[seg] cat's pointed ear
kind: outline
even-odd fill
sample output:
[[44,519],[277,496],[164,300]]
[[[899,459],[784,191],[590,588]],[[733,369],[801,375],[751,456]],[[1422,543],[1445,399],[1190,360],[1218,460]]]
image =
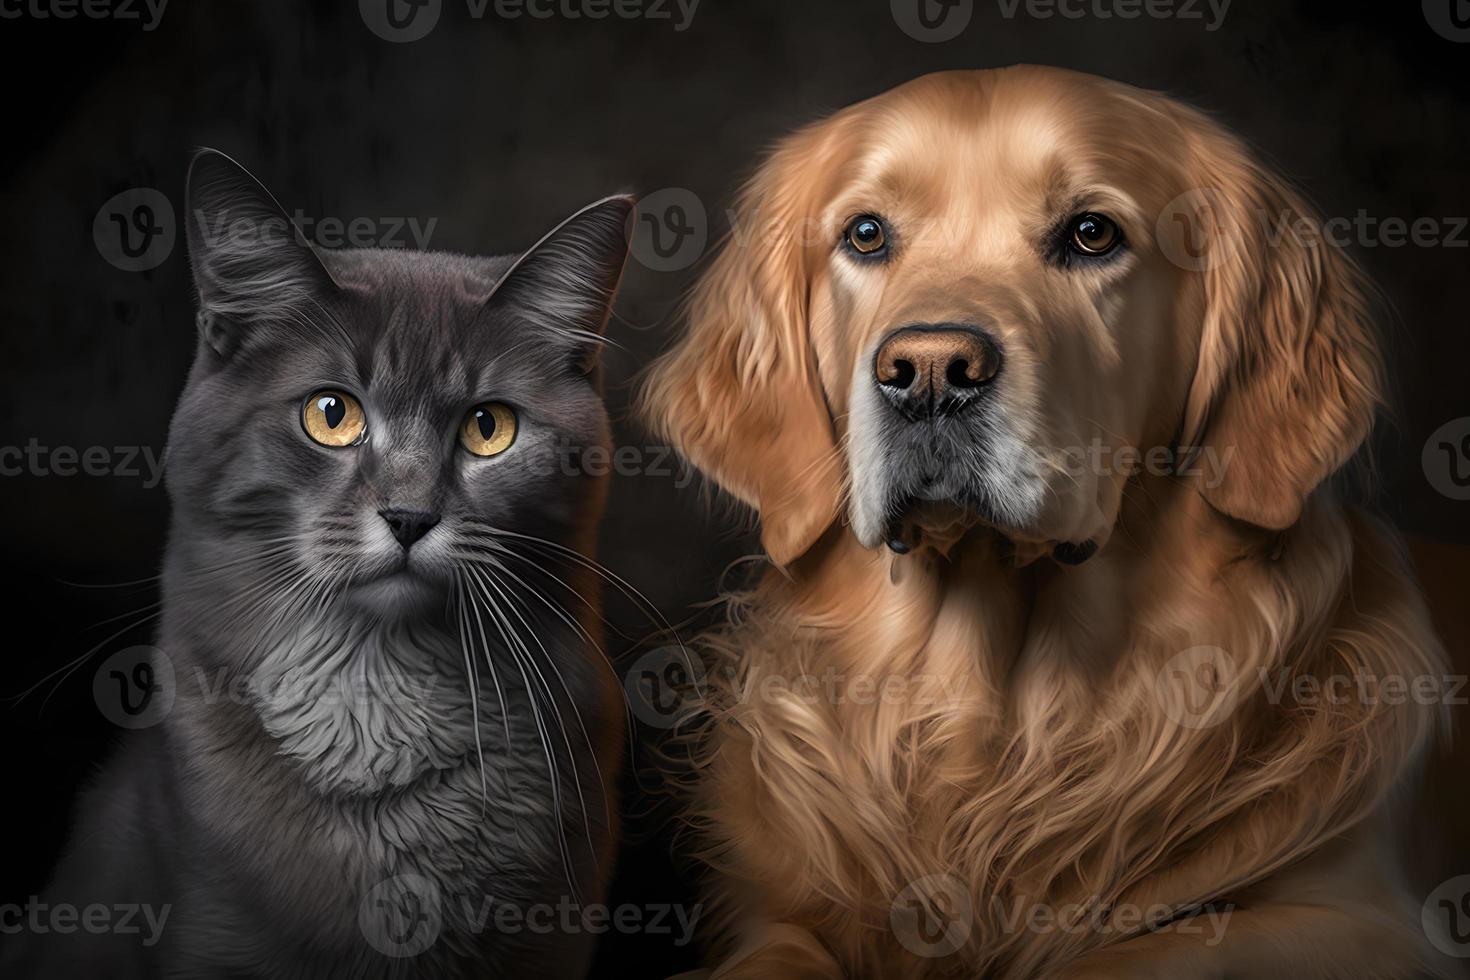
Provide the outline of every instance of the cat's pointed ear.
[[221,356],[230,354],[255,324],[299,319],[327,293],[338,287],[308,241],[266,188],[232,158],[216,150],[202,148],[192,160],[186,183],[186,220],[189,257],[199,299],[198,324],[202,339]]
[[588,205],[566,219],[521,256],[494,286],[489,303],[513,302],[548,330],[548,340],[565,344],[573,366],[585,373],[593,368],[629,250],[630,219],[636,202],[632,195],[615,195]]

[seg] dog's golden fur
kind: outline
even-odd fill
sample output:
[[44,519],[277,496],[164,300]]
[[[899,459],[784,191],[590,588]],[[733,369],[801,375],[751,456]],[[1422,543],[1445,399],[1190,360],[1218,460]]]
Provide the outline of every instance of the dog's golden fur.
[[[1019,68],[928,76],[819,122],[784,141],[746,189],[739,213],[764,228],[726,246],[695,291],[686,336],[652,370],[641,395],[645,413],[703,473],[758,511],[773,569],[733,604],[730,626],[704,637],[709,712],[690,805],[723,919],[715,945],[721,976],[1409,977],[1436,970],[1398,871],[1391,804],[1443,717],[1433,699],[1342,695],[1332,679],[1443,678],[1444,657],[1391,531],[1339,501],[1325,481],[1361,447],[1381,398],[1382,370],[1360,272],[1334,247],[1272,237],[1259,218],[1309,215],[1298,196],[1209,118],[1160,96],[1069,72]],[[1229,462],[1219,482],[1186,473],[1104,473],[1047,486],[1047,506],[1029,526],[984,526],[942,510],[916,516],[930,544],[904,556],[862,545],[845,518],[853,502],[853,378],[887,329],[979,311],[999,325],[1018,425],[1032,443],[1057,449],[1100,432],[1120,445],[1217,447]],[[1132,254],[1114,271],[1059,273],[1026,244],[1074,201],[1116,216]],[[884,269],[856,271],[833,252],[842,223],[856,211],[880,209],[911,232]],[[1211,222],[1207,262],[1167,261],[1168,207]],[[1066,568],[1045,557],[1057,542],[1100,542],[1090,562]],[[1203,906],[1224,932],[1160,921]],[[1301,697],[1309,678],[1340,696]],[[1080,928],[1026,918],[1041,908]],[[904,936],[913,921],[941,931]]]

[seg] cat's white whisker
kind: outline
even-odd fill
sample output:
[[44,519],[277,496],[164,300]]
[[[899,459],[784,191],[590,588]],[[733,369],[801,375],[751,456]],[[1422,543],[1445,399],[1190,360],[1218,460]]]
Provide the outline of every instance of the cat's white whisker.
[[[596,750],[575,699],[552,655],[520,611],[524,606],[508,588],[502,588],[494,572],[512,574],[500,564],[485,569],[487,581],[506,601],[508,610],[515,616],[538,646],[567,698],[587,748],[603,801],[604,818],[611,825],[608,790],[596,757]],[[590,853],[595,856],[596,849],[591,837],[590,821],[576,764],[576,754],[572,749],[568,736],[548,684],[537,667],[536,672],[546,690],[564,740],[572,766],[573,782],[577,789],[578,800]],[[535,666],[530,656],[531,651],[523,645],[529,661]]]
[[[528,696],[527,700],[546,761],[550,782],[549,789],[552,799],[552,811],[558,823],[558,844],[568,885],[576,901],[580,902],[580,892],[573,873],[569,847],[561,821],[563,813],[560,772],[556,757],[534,688],[526,671],[526,665],[517,652],[520,641],[485,589],[477,569],[469,567],[470,575],[477,585],[484,600],[484,610],[491,615],[493,623],[505,642],[505,647],[522,677]],[[484,652],[487,662],[491,659],[488,647]]]
[[115,632],[73,660],[42,677],[33,685],[11,699],[12,705],[17,705],[53,677],[57,678],[51,689],[42,701],[41,708],[44,709],[61,685],[94,654],[101,650],[109,643],[132,630],[163,615],[162,610],[158,610],[143,617]]

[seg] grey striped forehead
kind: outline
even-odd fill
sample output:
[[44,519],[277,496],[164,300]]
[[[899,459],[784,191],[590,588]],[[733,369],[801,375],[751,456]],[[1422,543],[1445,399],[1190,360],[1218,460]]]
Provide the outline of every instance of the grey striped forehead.
[[485,308],[493,286],[514,261],[514,256],[483,258],[436,252],[379,249],[322,252],[322,260],[341,287],[333,311],[352,343],[353,372],[359,382],[375,389],[381,398],[403,403],[432,395],[423,382],[432,379],[439,388],[472,393],[484,382],[484,374],[493,363],[534,361],[534,355],[517,358],[530,347],[514,316],[500,310],[500,316]]

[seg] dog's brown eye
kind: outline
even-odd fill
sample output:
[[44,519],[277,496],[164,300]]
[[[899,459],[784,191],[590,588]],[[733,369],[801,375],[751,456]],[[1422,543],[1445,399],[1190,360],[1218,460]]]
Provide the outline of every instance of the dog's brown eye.
[[1072,248],[1079,253],[1090,256],[1096,256],[1108,253],[1118,245],[1122,238],[1121,231],[1111,219],[1099,214],[1088,213],[1080,216],[1072,221],[1069,241]]
[[312,439],[322,445],[332,447],[342,447],[354,444],[360,439],[366,427],[365,415],[359,402],[352,396],[340,391],[327,389],[317,392],[310,396],[303,407],[302,420],[303,428]]
[[878,218],[865,214],[853,220],[846,229],[845,238],[850,247],[864,255],[871,255],[879,252],[885,247],[887,239],[886,231],[882,223]]

